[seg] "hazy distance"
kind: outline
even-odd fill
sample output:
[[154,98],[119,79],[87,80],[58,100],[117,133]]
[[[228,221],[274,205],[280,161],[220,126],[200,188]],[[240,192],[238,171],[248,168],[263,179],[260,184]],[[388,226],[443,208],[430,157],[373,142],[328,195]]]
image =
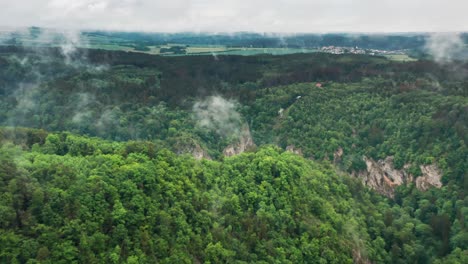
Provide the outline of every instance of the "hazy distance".
[[235,0],[173,0],[169,1],[153,0],[26,0],[20,1],[0,0],[0,27],[24,27],[35,26],[53,28],[132,31],[175,32],[185,31],[200,32],[233,32],[244,31],[294,33],[299,32],[424,32],[459,32],[468,30],[468,17],[465,13],[468,8],[468,2],[461,0],[444,1],[438,0],[414,0],[410,1],[400,0],[362,0],[358,1],[344,0],[321,0],[317,1],[299,0]]

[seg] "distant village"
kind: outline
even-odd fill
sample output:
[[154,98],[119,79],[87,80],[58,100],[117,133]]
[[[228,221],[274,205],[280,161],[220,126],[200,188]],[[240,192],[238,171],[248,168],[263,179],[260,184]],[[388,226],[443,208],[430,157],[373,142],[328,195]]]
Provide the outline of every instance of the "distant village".
[[367,49],[363,49],[356,46],[357,47],[350,47],[330,46],[323,46],[325,47],[321,47],[318,49],[322,52],[334,54],[357,54],[378,55],[402,55],[406,54],[405,51],[401,50],[393,50],[389,51],[389,50]]

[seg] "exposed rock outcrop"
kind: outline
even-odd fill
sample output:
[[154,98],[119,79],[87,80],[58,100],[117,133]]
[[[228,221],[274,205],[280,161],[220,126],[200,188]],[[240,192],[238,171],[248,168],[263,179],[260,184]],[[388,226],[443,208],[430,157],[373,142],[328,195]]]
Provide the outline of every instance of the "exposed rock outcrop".
[[442,187],[441,178],[442,174],[439,168],[435,165],[421,165],[420,167],[422,174],[422,176],[416,178],[416,187],[420,190],[426,191],[427,190],[432,187],[436,187],[438,188]]
[[340,146],[334,153],[334,162],[335,164],[340,162],[341,160],[341,158],[344,152],[342,148]]
[[388,197],[394,197],[394,190],[396,186],[406,183],[411,181],[411,177],[404,169],[400,170],[395,169],[393,163],[393,157],[388,157],[383,160],[375,161],[372,159],[364,157],[367,169],[363,171],[358,172],[356,175],[363,183],[365,185]]
[[415,182],[416,186],[419,190],[425,191],[431,187],[435,187],[440,188],[442,185],[440,181],[442,174],[436,165],[421,165],[420,167],[422,175],[415,179],[408,171],[410,164],[405,164],[402,169],[395,169],[393,162],[393,157],[389,156],[383,160],[374,161],[373,159],[365,157],[363,158],[366,164],[367,170],[352,174],[359,178],[363,183],[365,185],[388,197],[393,198],[395,189],[399,185]]
[[174,150],[178,155],[185,154],[191,154],[194,158],[198,160],[205,159],[211,160],[211,158],[206,150],[201,147],[197,142],[193,141],[189,142],[178,142],[173,145]]
[[207,159],[211,160],[211,157],[209,155],[200,145],[196,144],[194,148],[189,151],[195,159],[199,160],[203,159]]
[[256,146],[251,135],[250,130],[248,125],[244,125],[240,133],[239,139],[236,143],[229,145],[223,150],[223,155],[228,157],[240,154],[246,151],[255,147],[257,147]]
[[281,108],[280,109],[278,112],[279,117],[282,118],[283,116],[284,110],[285,109]]
[[294,145],[290,145],[286,147],[286,151],[302,156],[303,156],[303,154],[302,149],[298,148],[297,149]]
[[367,257],[362,254],[360,249],[358,248],[356,248],[352,250],[352,254],[354,263],[359,264],[370,264],[372,263]]

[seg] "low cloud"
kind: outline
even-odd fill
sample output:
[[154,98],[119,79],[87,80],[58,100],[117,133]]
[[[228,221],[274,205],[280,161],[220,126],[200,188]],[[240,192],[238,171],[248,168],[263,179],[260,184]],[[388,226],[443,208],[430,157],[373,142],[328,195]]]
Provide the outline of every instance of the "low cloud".
[[93,104],[96,104],[96,101],[93,95],[88,93],[78,93],[77,95],[76,93],[75,107],[75,111],[72,118],[72,122],[79,125],[92,119],[93,113],[91,110]]
[[426,41],[426,45],[425,47],[428,52],[434,59],[436,61],[440,63],[444,63],[449,62],[456,58],[457,54],[462,50],[465,45],[459,33],[434,33],[429,36]]
[[86,48],[90,47],[89,43],[87,38],[84,38],[82,32],[76,29],[57,29],[32,27],[28,28],[16,28],[4,29],[0,28],[0,44],[5,45],[23,46],[30,50],[31,50],[38,54],[48,56],[49,50],[42,48],[47,47],[57,47],[64,59],[64,63],[70,66],[77,68],[85,67],[91,70],[101,70],[106,68],[105,66],[91,65],[88,61]]
[[432,0],[384,0],[380,1],[370,0],[351,1],[347,0],[296,0],[292,1],[278,0],[259,0],[255,1],[241,0],[219,0],[215,1],[205,0],[174,0],[170,1],[146,0],[29,0],[21,5],[15,1],[2,1],[0,13],[0,25],[14,27],[24,26],[59,27],[65,28],[163,32],[182,31],[234,32],[239,31],[274,32],[339,32],[348,31],[371,32],[410,32],[467,31],[468,17],[465,12],[468,8],[468,2],[459,0],[448,1]]
[[13,94],[13,98],[15,98],[16,104],[15,108],[11,110],[9,118],[6,122],[7,126],[27,125],[29,120],[31,120],[31,116],[37,115],[40,111],[37,101],[38,93],[38,88],[37,84],[33,83],[19,83],[17,88]]
[[[59,46],[63,55],[64,55],[66,64],[70,64],[73,60],[73,56],[74,57],[79,47],[87,47],[88,43],[84,41],[82,37],[81,36],[81,32],[77,30],[66,30],[68,31],[63,31],[58,33],[62,36],[62,41],[59,42]],[[79,59],[82,61],[82,60],[86,59],[83,54],[83,57]]]
[[219,96],[211,96],[203,100],[196,102],[193,107],[194,118],[196,119],[198,126],[214,131],[221,136],[228,137],[239,135],[242,122],[241,114],[236,110],[237,106],[236,102],[231,100],[227,100]]
[[42,45],[51,46],[55,46],[59,48],[64,58],[64,62],[68,65],[75,67],[90,66],[87,62],[87,55],[84,51],[78,52],[78,48],[87,48],[89,45],[85,38],[82,38],[82,33],[78,30],[74,30],[70,29],[66,30],[40,29],[38,33],[33,40],[32,44],[36,46],[44,46]]

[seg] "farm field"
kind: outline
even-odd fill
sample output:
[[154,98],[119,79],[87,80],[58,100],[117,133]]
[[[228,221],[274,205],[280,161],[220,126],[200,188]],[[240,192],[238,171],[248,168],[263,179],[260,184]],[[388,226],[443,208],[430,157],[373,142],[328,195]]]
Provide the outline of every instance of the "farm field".
[[416,61],[417,59],[411,57],[406,54],[390,54],[388,55],[383,55],[387,58],[394,61],[402,61],[407,62],[412,61]]
[[[254,48],[234,47],[214,46],[210,47],[196,46],[191,46],[186,49],[187,54],[177,54],[178,56],[183,55],[236,55],[247,56],[264,54],[279,55],[284,55],[298,53],[305,53],[318,52],[318,49],[310,49],[288,48]],[[170,56],[173,54],[167,54]]]

